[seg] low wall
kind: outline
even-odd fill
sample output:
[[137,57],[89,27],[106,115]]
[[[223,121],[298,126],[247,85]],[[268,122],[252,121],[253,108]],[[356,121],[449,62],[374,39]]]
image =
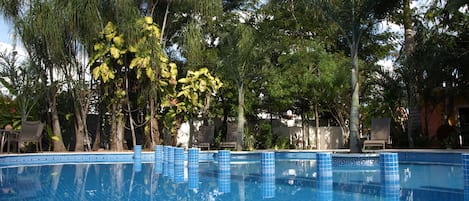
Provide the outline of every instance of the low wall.
[[[214,143],[215,127],[218,127],[218,125],[203,126],[201,121],[192,121],[192,128],[189,122],[186,122],[181,125],[178,136],[178,145],[184,147],[188,147],[189,143],[190,133],[194,134],[194,142],[207,142]],[[273,134],[279,137],[286,137],[290,139],[290,144],[295,144],[298,148],[302,148],[304,136],[302,127],[296,122],[292,123],[284,122],[280,120],[275,120],[272,122],[273,128]],[[321,126],[319,129],[319,149],[323,150],[326,149],[339,149],[344,148],[344,136],[340,127],[332,126]],[[229,122],[228,127],[228,135],[224,141],[236,141],[236,122]],[[309,134],[309,140],[310,144],[309,148],[316,149],[316,128],[310,125],[307,129]]]

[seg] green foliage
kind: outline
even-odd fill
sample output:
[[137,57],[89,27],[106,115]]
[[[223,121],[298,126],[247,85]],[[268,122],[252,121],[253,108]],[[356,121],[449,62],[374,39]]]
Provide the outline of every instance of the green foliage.
[[271,126],[269,123],[263,122],[259,124],[259,134],[258,138],[259,146],[260,149],[272,149],[275,141]]
[[[175,63],[169,62],[169,60],[161,48],[161,44],[159,43],[160,33],[159,29],[150,17],[145,17],[134,24],[140,31],[139,37],[134,44],[124,41],[124,36],[118,32],[115,26],[110,21],[104,29],[100,37],[100,41],[94,45],[96,53],[93,57],[93,61],[97,64],[93,71],[93,78],[100,79],[105,83],[116,79],[115,75],[119,72],[119,69],[128,65],[128,71],[135,71],[136,78],[142,80],[149,80],[153,88],[158,88],[157,92],[160,93],[160,106],[166,110],[165,117],[165,125],[170,126],[174,129],[177,129],[177,118],[182,118],[182,120],[186,120],[196,114],[203,106],[203,98],[206,93],[211,94],[215,94],[222,85],[221,81],[217,78],[211,75],[207,68],[202,68],[196,71],[188,71],[186,77],[177,80],[178,74],[178,69]],[[125,91],[117,89],[114,96],[121,100],[125,95]],[[127,64],[126,60],[132,60]],[[172,133],[176,133],[176,130],[172,130]]]
[[[160,105],[163,107],[168,107],[169,109],[165,119],[166,122],[173,122],[173,127],[173,129],[177,128],[174,124],[177,123],[177,118],[182,118],[183,121],[187,121],[195,115],[198,114],[203,107],[203,101],[206,94],[214,95],[223,85],[219,78],[211,75],[207,68],[202,68],[196,71],[188,71],[186,77],[179,79],[178,82],[180,85],[177,89],[177,93],[175,96],[171,96],[171,102],[164,102]],[[171,132],[176,133],[176,129]]]
[[42,108],[37,107],[40,100],[44,98],[45,90],[40,75],[40,69],[29,60],[23,61],[18,61],[18,57],[16,53],[9,53],[6,51],[0,53],[0,84],[8,90],[8,96],[14,97],[11,101],[15,103],[15,110],[17,110],[20,118],[26,119],[32,115],[38,115],[38,111]]
[[255,133],[253,133],[249,127],[245,127],[244,130],[244,145],[245,149],[249,150],[250,151],[254,150],[256,147],[256,141]]
[[[425,15],[425,19],[421,19],[415,23],[417,31],[415,37],[416,42],[415,51],[409,59],[410,67],[402,69],[402,76],[407,80],[413,78],[417,78],[419,92],[423,94],[427,91],[428,93],[423,97],[429,101],[432,97],[431,92],[433,88],[441,87],[444,82],[449,86],[454,86],[452,94],[457,95],[465,95],[469,85],[467,81],[469,73],[467,69],[469,61],[467,54],[468,53],[467,42],[469,14],[461,12],[457,9],[451,9],[451,6],[443,7],[436,5],[432,5]],[[425,76],[411,76],[416,74],[425,74]]]
[[274,148],[277,150],[278,149],[282,150],[283,149],[288,149],[292,148],[290,146],[290,139],[287,137],[279,137],[281,138],[277,138]]
[[13,128],[18,128],[18,127],[21,123],[21,115],[17,110],[18,107],[16,101],[15,101],[8,97],[2,95],[1,97],[0,95],[0,111],[3,111],[0,115],[0,128],[4,128],[7,124],[9,124],[13,126]]

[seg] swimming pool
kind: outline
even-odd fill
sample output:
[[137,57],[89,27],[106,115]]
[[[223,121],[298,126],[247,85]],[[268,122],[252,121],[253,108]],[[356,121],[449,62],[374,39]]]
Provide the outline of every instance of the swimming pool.
[[[161,156],[163,161],[154,163],[156,154],[149,152],[142,153],[140,161],[135,161],[133,153],[58,154],[26,155],[8,155],[0,156],[0,200],[329,200],[372,200],[464,200],[464,168],[460,153],[413,153],[405,152],[399,153],[398,179],[398,188],[383,189],[379,158],[378,154],[355,155],[351,154],[332,154],[331,178],[322,179],[315,152],[273,152],[274,160],[263,160],[261,152],[230,152],[228,162],[219,160],[224,156],[219,152],[199,152],[196,164],[191,162],[187,151],[181,156],[173,152],[172,156]],[[184,163],[176,162],[178,157],[183,157]],[[173,156],[173,162],[168,162]]]

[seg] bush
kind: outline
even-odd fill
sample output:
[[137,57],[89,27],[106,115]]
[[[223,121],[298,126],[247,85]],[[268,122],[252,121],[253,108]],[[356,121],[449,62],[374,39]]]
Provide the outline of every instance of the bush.
[[259,138],[258,136],[259,148],[262,149],[270,149],[273,147],[274,141],[275,140],[273,134],[271,126],[269,123],[261,123],[259,126]]
[[279,137],[281,138],[277,138],[275,145],[275,149],[287,149],[291,148],[290,143],[290,141],[288,137]]

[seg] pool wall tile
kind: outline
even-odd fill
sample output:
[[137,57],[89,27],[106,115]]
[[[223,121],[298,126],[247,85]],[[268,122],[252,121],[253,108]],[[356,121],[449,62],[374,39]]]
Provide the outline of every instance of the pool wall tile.
[[401,162],[412,162],[431,163],[452,164],[462,164],[461,157],[461,153],[455,152],[423,152],[419,151],[421,152],[399,152],[398,154],[400,163]]
[[161,145],[156,145],[154,148],[154,153],[155,173],[160,174],[163,172],[163,163],[164,155],[163,151],[164,147]]
[[399,162],[397,153],[380,153],[380,166],[381,188],[381,196],[382,200],[398,200],[399,198],[400,183],[399,172]]
[[174,180],[174,161],[175,163],[174,159],[175,147],[170,146],[168,150],[169,154],[168,152],[168,177],[173,180]]
[[198,148],[189,148],[188,153],[188,188],[191,189],[198,189],[199,187],[199,155],[200,149]]
[[263,152],[260,154],[261,156],[260,164],[261,168],[261,174],[264,175],[275,175],[275,153],[273,152]]
[[[133,152],[95,152],[71,153],[52,153],[30,154],[6,154],[0,155],[0,166],[8,166],[53,163],[69,163],[84,162],[95,163],[118,162],[129,163],[133,162]],[[423,151],[409,152],[398,151],[399,163],[434,163],[441,164],[462,165],[462,160],[461,153],[455,152],[432,151],[426,152]],[[348,168],[359,167],[360,169],[367,168],[376,168],[379,163],[379,154],[358,154],[338,153],[332,155],[332,165],[336,168]],[[316,152],[306,152],[278,151],[274,152],[275,160],[316,160]],[[230,156],[230,162],[255,162],[260,160],[260,152],[233,152]],[[216,151],[200,151],[198,158],[199,162],[208,162],[217,161],[219,153]],[[142,162],[153,162],[157,160],[157,153],[149,152],[142,152],[141,157]],[[164,165],[169,161],[169,150],[170,146],[161,146],[162,151],[161,156]],[[185,160],[188,160],[187,151],[184,156]]]
[[332,154],[330,153],[317,153],[316,159],[317,163],[316,168],[317,166],[317,178],[319,179],[328,180],[332,180]]
[[260,153],[261,183],[261,192],[262,196],[264,199],[273,198],[275,197],[275,175],[276,177],[275,168],[275,153],[273,152],[262,152]]
[[463,169],[464,185],[464,201],[469,200],[469,154],[467,153],[463,153],[465,154],[461,154],[461,157]]
[[164,157],[163,149],[164,149],[162,145],[156,145],[155,147],[154,145],[155,162],[162,162]]
[[218,185],[218,191],[224,193],[230,193],[231,191],[231,167],[230,163],[231,159],[231,152],[228,150],[222,150],[218,151],[218,179],[217,177]]
[[316,154],[316,186],[317,190],[316,197],[317,195],[316,200],[332,201],[333,199],[333,181],[332,154],[328,152],[322,152]]
[[184,148],[175,148],[174,153],[174,182],[177,183],[183,183],[184,181]]
[[200,149],[198,148],[189,148],[188,153],[188,168],[198,168],[199,164],[199,157]]

